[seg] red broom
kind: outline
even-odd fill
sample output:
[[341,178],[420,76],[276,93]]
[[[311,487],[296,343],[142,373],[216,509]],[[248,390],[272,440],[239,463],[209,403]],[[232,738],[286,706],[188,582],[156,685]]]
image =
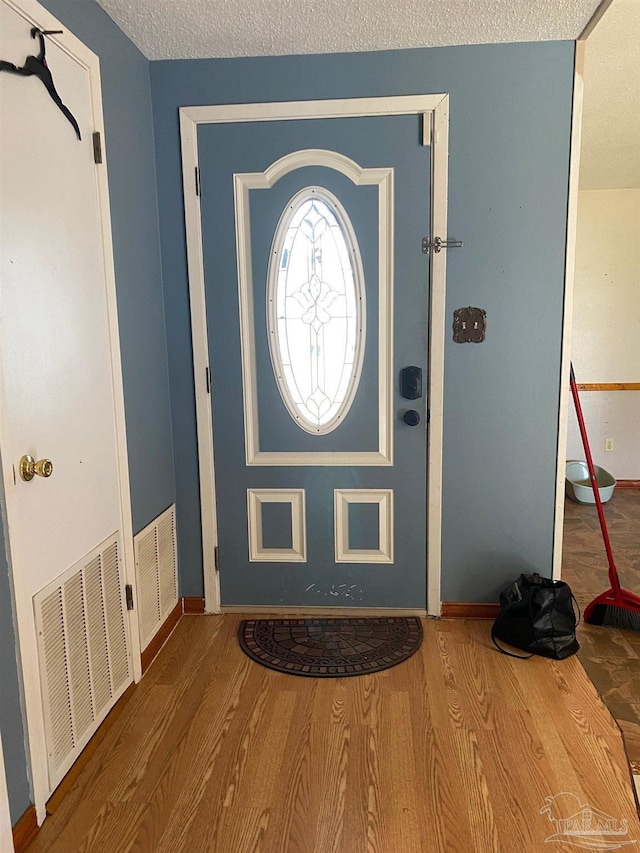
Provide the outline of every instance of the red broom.
[[614,560],[598,486],[574,374],[573,365],[571,365],[570,384],[586,458],[608,562],[610,589],[595,598],[584,611],[584,620],[590,624],[603,625],[640,631],[640,597],[632,592],[621,588],[620,582]]

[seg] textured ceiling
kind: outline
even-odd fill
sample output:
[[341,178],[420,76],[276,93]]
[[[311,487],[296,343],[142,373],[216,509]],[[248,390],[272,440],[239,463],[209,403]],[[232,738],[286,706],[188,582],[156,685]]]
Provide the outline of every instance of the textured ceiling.
[[640,0],[615,0],[587,40],[586,45],[584,88],[583,127],[580,172],[580,188],[588,189],[640,188]]
[[149,60],[167,59],[345,52],[446,45],[576,39],[599,4],[599,0],[313,0],[153,0],[97,0]]

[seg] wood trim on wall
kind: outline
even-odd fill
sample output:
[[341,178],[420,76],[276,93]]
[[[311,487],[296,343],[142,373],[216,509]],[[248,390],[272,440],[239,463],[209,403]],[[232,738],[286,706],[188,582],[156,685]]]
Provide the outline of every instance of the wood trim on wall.
[[640,488],[640,479],[624,479],[620,480],[617,480],[616,483],[617,488],[630,489],[636,489]]
[[31,842],[39,832],[35,806],[31,803],[29,806],[13,827],[13,842],[15,853],[24,853]]
[[357,608],[305,607],[292,607],[237,605],[230,605],[223,608],[223,614],[238,614],[250,617],[259,616],[266,618],[271,617],[301,618],[320,617],[334,618],[345,617],[391,617],[416,616],[422,618],[427,616],[426,610],[418,609],[384,608]]
[[640,391],[640,382],[615,382],[613,383],[583,383],[577,384],[578,391]]
[[179,599],[175,606],[153,638],[141,654],[141,666],[142,674],[144,674],[178,623],[183,613],[183,607],[182,600]]
[[498,615],[500,611],[500,605],[496,603],[472,602],[443,602],[441,618],[446,619],[495,619]]
[[183,609],[183,613],[186,615],[201,614],[205,614],[205,601],[204,597],[182,597]]

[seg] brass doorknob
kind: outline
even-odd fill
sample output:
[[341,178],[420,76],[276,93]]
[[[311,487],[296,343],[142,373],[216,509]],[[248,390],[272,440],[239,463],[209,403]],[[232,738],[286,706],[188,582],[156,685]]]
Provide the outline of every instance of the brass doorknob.
[[50,459],[43,459],[36,461],[29,455],[25,455],[20,459],[19,472],[22,479],[27,482],[31,481],[35,475],[45,478],[50,477],[53,472],[53,465]]

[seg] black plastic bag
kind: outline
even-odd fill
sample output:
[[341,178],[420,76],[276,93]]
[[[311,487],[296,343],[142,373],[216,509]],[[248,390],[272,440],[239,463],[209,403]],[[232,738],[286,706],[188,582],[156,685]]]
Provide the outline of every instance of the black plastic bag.
[[543,577],[539,573],[523,574],[500,593],[501,612],[493,624],[491,633],[493,642],[502,653],[517,657],[499,646],[497,640],[531,653],[527,657],[535,654],[560,660],[578,652],[579,644],[576,638],[576,627],[579,621],[579,610],[577,619],[573,606],[575,599],[568,584]]

